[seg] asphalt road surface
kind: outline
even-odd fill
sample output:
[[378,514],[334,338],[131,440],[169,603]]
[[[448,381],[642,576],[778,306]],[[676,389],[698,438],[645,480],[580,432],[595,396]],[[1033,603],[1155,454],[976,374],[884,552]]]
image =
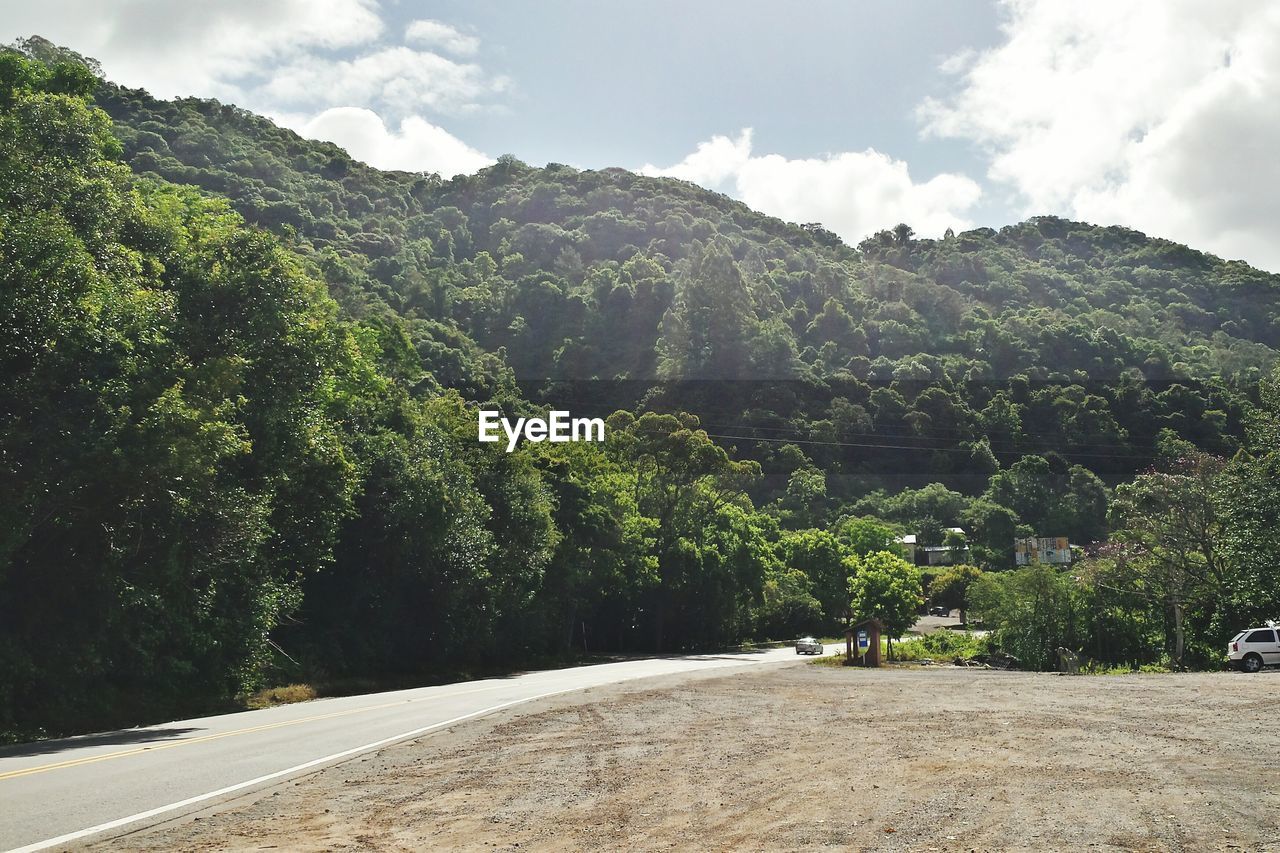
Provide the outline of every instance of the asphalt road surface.
[[71,846],[113,830],[138,827],[389,744],[549,696],[646,677],[797,660],[793,649],[785,648],[755,652],[652,658],[578,667],[418,689],[319,700],[267,709],[173,722],[148,727],[0,748],[0,850],[35,850]]

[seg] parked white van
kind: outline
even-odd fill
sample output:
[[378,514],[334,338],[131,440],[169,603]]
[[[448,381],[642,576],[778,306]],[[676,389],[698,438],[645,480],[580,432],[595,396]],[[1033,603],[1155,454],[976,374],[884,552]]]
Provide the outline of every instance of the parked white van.
[[1228,647],[1228,657],[1233,665],[1244,672],[1255,673],[1259,671],[1265,666],[1280,665],[1280,641],[1274,626],[1247,629],[1234,636]]

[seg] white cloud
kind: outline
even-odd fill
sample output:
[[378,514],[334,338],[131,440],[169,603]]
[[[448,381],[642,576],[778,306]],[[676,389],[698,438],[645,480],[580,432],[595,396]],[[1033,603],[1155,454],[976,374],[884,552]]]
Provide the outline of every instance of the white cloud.
[[[99,60],[107,77],[126,86],[143,87],[161,99],[189,95],[218,98],[267,115],[309,137],[332,141],[348,149],[353,156],[378,167],[439,172],[447,176],[479,169],[493,160],[422,116],[422,112],[455,113],[474,109],[506,89],[508,81],[471,62],[459,62],[426,49],[387,43],[395,35],[384,25],[377,0],[221,0],[215,3],[175,3],[170,0],[134,0],[85,6],[82,0],[0,0],[0,15],[12,37],[37,34]],[[403,33],[407,42],[469,56],[479,51],[479,40],[436,20],[412,22]],[[390,128],[379,113],[394,122]]]
[[491,164],[494,160],[419,116],[410,116],[401,121],[398,130],[390,129],[377,114],[365,108],[340,107],[329,109],[312,118],[300,122],[290,121],[295,130],[305,137],[330,141],[344,148],[354,157],[378,168],[417,171],[437,172],[446,178],[461,173],[470,173]]
[[973,181],[961,175],[941,174],[921,184],[912,179],[906,163],[871,149],[827,155],[821,158],[789,159],[778,154],[754,155],[751,129],[743,129],[736,139],[718,135],[698,145],[694,152],[668,169],[646,164],[640,171],[644,174],[675,177],[727,191],[755,209],[794,222],[819,222],[853,245],[874,232],[905,221],[923,236],[938,236],[947,228],[963,229],[972,226],[966,212],[978,201],[982,189]]
[[113,80],[133,87],[144,87],[159,97],[194,95],[233,98],[242,91],[236,81],[262,72],[277,62],[308,51],[350,48],[370,43],[383,33],[383,24],[375,0],[222,0],[212,3],[134,0],[130,2],[87,4],[73,0],[48,0],[38,3],[21,0],[0,0],[7,38],[38,34],[101,61],[106,74]]
[[[174,3],[163,0],[137,0],[86,10],[74,0],[52,0],[44,4],[0,0],[7,26],[16,35],[37,33],[101,61],[106,76],[119,83],[145,88],[162,99],[187,95],[215,97],[258,111],[289,111],[355,105],[403,116],[424,109],[446,112],[470,109],[508,87],[508,80],[471,62],[458,62],[427,49],[385,43],[388,35],[375,0],[226,0],[216,3]],[[478,51],[479,40],[437,21],[415,21],[405,30],[406,39],[461,54]]]
[[753,129],[747,128],[741,131],[736,140],[717,134],[709,140],[698,144],[696,150],[674,166],[662,168],[647,163],[640,170],[643,174],[678,178],[712,188],[719,188],[724,182],[738,173],[751,157]]
[[960,77],[958,91],[948,99],[927,101],[919,111],[927,133],[976,141],[991,155],[990,178],[1012,187],[1025,202],[1025,213],[1057,213],[1103,223],[1118,223],[1280,271],[1280,250],[1273,224],[1280,216],[1280,169],[1273,152],[1280,149],[1280,48],[1280,5],[1233,0],[1211,4],[1188,0],[1135,0],[1123,3],[1089,0],[1061,3],[1006,0],[1002,43],[987,51],[951,60],[950,69]]
[[255,100],[273,105],[288,105],[292,108],[344,105],[376,106],[401,114],[424,108],[445,112],[466,108],[486,96],[500,92],[508,85],[505,78],[488,76],[478,65],[457,62],[430,52],[395,46],[377,50],[349,60],[339,60],[313,55],[304,56],[273,71],[269,80],[252,91]]
[[467,56],[475,54],[479,48],[479,39],[461,32],[452,26],[436,20],[416,20],[407,25],[404,41],[429,47],[433,46],[454,54]]

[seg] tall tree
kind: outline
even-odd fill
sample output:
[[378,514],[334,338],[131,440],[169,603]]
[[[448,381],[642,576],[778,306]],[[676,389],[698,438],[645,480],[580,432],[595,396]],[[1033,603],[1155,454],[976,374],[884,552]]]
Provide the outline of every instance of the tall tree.
[[753,375],[750,344],[758,329],[750,289],[724,241],[714,241],[694,249],[677,278],[674,300],[662,321],[662,334],[658,342],[660,376],[665,378],[692,380],[727,380],[747,378]]
[[699,576],[709,564],[703,561],[708,534],[725,505],[746,501],[745,490],[759,475],[760,469],[756,462],[736,462],[709,439],[694,417],[646,413],[637,419],[625,413],[617,413],[608,422],[613,438],[612,446],[636,467],[637,507],[653,524],[653,552],[659,570],[653,605],[653,647],[658,650],[666,649],[668,623],[672,610],[700,585]]
[[966,623],[969,604],[969,591],[974,583],[981,579],[983,571],[975,566],[961,564],[947,567],[935,577],[929,588],[929,596],[931,600],[950,609],[960,609],[961,623]]
[[823,617],[828,625],[834,626],[847,616],[848,607],[847,574],[843,563],[848,550],[838,537],[825,530],[810,529],[785,533],[780,543],[781,556],[785,567],[802,571],[810,581],[813,594],[821,605]]
[[855,620],[870,618],[879,619],[884,626],[889,645],[889,654],[892,655],[892,640],[901,636],[916,622],[918,609],[923,600],[920,572],[917,568],[894,554],[882,551],[864,557],[852,556],[845,559],[845,567],[849,574],[848,587],[850,598],[850,610]]
[[1232,572],[1221,626],[1223,636],[1241,626],[1280,617],[1280,507],[1280,367],[1261,383],[1262,406],[1250,430],[1249,452],[1238,454],[1223,471],[1214,500],[1218,521],[1220,558]]
[[1146,591],[1162,602],[1168,614],[1171,661],[1176,668],[1183,668],[1187,628],[1186,617],[1189,607],[1219,606],[1233,569],[1229,554],[1222,550],[1223,523],[1214,497],[1226,462],[1166,435],[1164,459],[1160,467],[1117,488],[1112,510],[1113,542],[1133,546],[1117,553]]
[[355,484],[354,468],[341,421],[350,401],[379,387],[359,335],[335,321],[333,304],[271,236],[248,228],[221,203],[185,190],[134,179],[114,158],[120,149],[105,115],[85,102],[95,82],[82,65],[36,64],[10,51],[0,56],[0,393],[0,731],[39,726],[55,731],[192,707],[258,684],[273,656],[271,632],[299,603],[300,578],[326,565]]

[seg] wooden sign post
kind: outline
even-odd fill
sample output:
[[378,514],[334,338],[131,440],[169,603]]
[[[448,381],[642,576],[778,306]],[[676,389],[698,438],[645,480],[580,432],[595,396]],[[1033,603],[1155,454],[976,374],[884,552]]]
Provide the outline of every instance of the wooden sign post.
[[[880,641],[883,625],[878,619],[872,618],[851,625],[846,632],[846,664],[870,667],[879,667],[881,663]],[[856,650],[858,660],[853,659]]]

